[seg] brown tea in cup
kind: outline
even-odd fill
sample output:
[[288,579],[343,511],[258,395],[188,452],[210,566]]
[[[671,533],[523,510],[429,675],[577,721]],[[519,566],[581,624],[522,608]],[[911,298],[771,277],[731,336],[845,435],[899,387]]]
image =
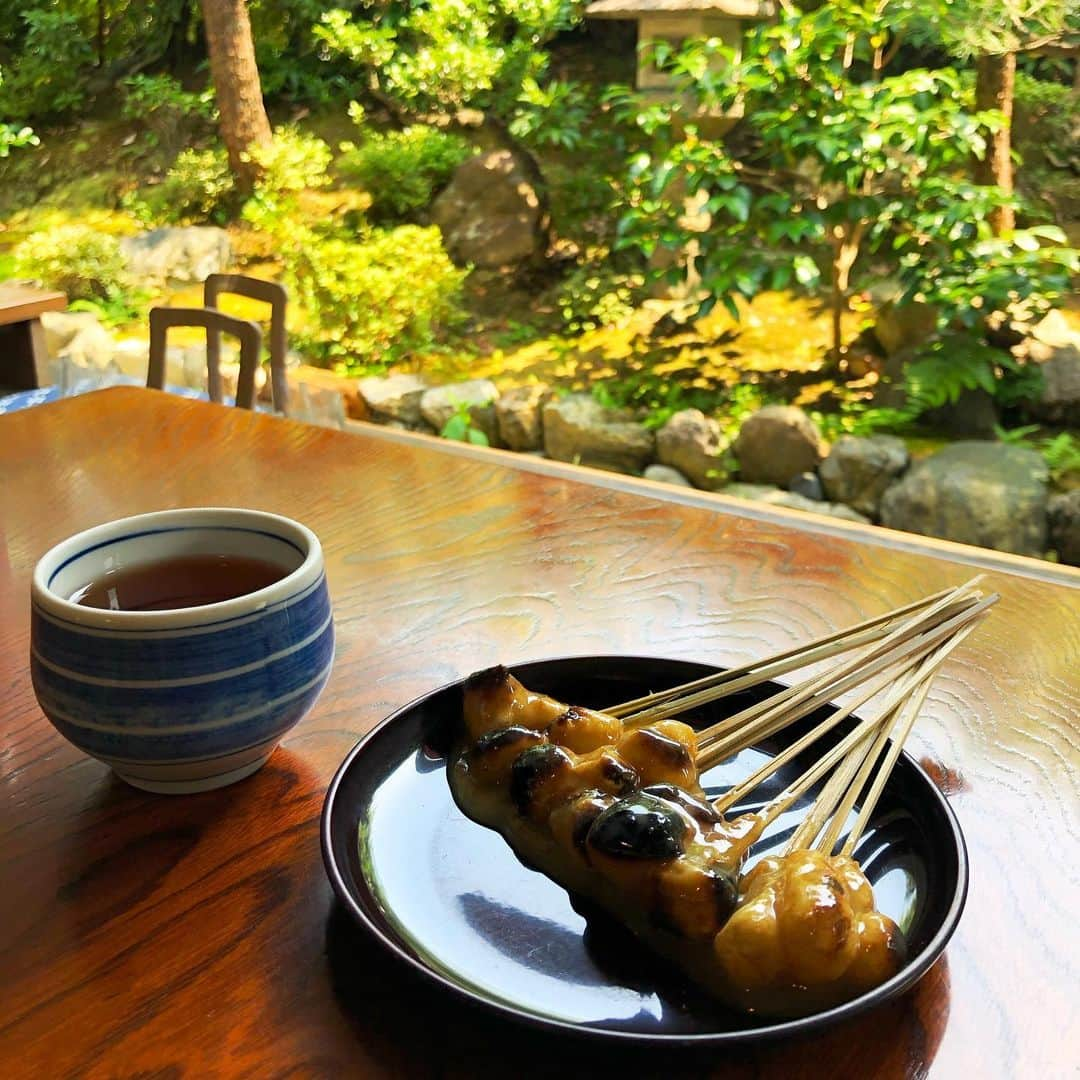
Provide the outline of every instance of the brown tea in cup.
[[284,578],[290,571],[267,561],[239,555],[190,554],[133,566],[124,566],[106,571],[102,576],[80,588],[67,599],[84,607],[123,611],[159,611],[196,607],[225,601],[257,591]]

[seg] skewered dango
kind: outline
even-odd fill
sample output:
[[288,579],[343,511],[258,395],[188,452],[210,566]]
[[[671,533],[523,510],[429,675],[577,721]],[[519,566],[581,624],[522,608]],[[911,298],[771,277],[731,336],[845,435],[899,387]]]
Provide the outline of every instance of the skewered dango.
[[[875,909],[872,888],[851,854],[928,689],[934,671],[995,599],[980,601],[968,585],[893,613],[893,618],[924,607],[909,621],[871,620],[850,632],[851,642],[870,646],[853,660],[699,732],[672,718],[687,701],[694,706],[749,685],[744,671],[691,683],[684,696],[669,690],[601,713],[530,692],[502,666],[478,673],[465,684],[463,733],[448,776],[457,801],[471,818],[500,832],[522,859],[571,891],[600,905],[700,986],[733,1007],[767,1016],[799,1016],[842,1003],[886,981],[901,968],[905,942],[897,925]],[[865,692],[813,728],[712,804],[700,785],[699,769],[773,734],[853,686]],[[722,813],[877,693],[886,695],[879,715],[860,722],[797,779],[757,812],[727,820]],[[831,775],[786,851],[760,860],[746,874],[739,874],[749,849],[770,823],[831,771]],[[870,787],[840,855],[833,855],[845,818],[868,782]],[[852,646],[836,634],[806,652],[811,659]],[[770,675],[793,653],[759,667]]]
[[[474,675],[466,684],[464,703],[465,740],[451,771],[451,783],[459,803],[471,817],[500,831],[519,855],[567,887],[594,900],[631,925],[636,932],[671,938],[675,946],[713,936],[735,906],[739,865],[756,832],[752,816],[728,823],[709,805],[697,780],[695,730],[670,718],[645,728],[627,728],[616,718],[528,692],[504,667]],[[499,708],[511,723],[499,728]],[[565,745],[571,740],[581,753]]]
[[717,986],[726,1000],[742,1009],[769,1015],[799,1015],[836,1005],[883,983],[899,970],[905,956],[904,938],[893,920],[875,910],[872,888],[855,861],[843,856],[834,857],[810,850],[798,850],[786,855],[763,858],[742,878],[739,903],[713,942],[717,971]]

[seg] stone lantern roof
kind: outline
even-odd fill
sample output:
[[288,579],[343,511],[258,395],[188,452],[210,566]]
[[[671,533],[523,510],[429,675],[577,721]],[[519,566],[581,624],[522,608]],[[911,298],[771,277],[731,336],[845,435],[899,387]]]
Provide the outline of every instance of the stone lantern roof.
[[639,19],[643,17],[686,14],[715,15],[746,19],[768,18],[774,13],[774,6],[771,0],[594,0],[586,10],[586,15],[593,18],[620,19]]

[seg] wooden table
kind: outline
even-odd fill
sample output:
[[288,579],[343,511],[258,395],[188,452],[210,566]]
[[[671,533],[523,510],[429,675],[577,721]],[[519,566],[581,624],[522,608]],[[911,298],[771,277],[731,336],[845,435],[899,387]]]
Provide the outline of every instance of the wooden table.
[[[4,1077],[448,1076],[721,1074],[732,1077],[1064,1077],[1078,1064],[1077,714],[1080,682],[1080,572],[697,494],[373,429],[359,437],[139,389],[112,389],[0,418],[0,1072]],[[968,908],[946,956],[912,992],[876,1012],[806,1041],[731,1054],[665,1056],[599,1049],[529,1033],[447,1002],[397,968],[335,911],[320,858],[316,824],[328,781],[356,738],[403,701],[481,666],[560,654],[626,651],[736,664],[969,578],[968,559],[991,564],[990,583],[1003,597],[991,620],[947,662],[910,746],[952,798],[969,840],[973,874]],[[256,777],[222,791],[182,798],[156,797],[131,789],[60,739],[35,706],[27,664],[28,588],[32,565],[49,545],[96,522],[149,509],[210,503],[246,505],[285,513],[310,523],[325,545],[339,640],[335,672],[318,706]]]
[[41,377],[47,357],[44,333],[39,316],[45,312],[66,309],[67,299],[63,292],[45,291],[27,286],[0,283],[0,386],[11,390],[34,389],[41,385]]

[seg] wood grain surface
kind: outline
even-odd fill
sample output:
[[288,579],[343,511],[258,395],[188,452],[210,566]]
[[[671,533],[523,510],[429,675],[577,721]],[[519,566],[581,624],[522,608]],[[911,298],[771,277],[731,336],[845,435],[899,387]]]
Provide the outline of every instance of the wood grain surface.
[[[137,389],[113,389],[0,418],[0,1075],[7,1077],[413,1076],[720,1075],[727,1077],[1059,1077],[1076,1075],[1080,1060],[1077,716],[1080,684],[1080,575],[1060,570],[1056,581],[992,571],[989,584],[1003,595],[991,618],[947,663],[909,746],[950,794],[968,839],[973,875],[966,913],[944,958],[912,992],[883,1008],[816,1038],[733,1054],[627,1053],[530,1033],[448,1001],[385,958],[334,906],[319,855],[318,816],[330,777],[358,736],[408,699],[484,665],[570,654],[636,652],[732,665],[796,643],[971,577],[958,547],[925,554],[818,531],[810,518],[744,516],[722,501],[690,507],[623,480],[618,488],[518,469],[507,455],[448,453],[437,442],[345,434]],[[28,672],[28,592],[32,566],[48,547],[74,532],[112,518],[169,506],[244,505],[291,515],[313,527],[324,543],[338,636],[336,667],[320,703],[255,777],[218,792],[169,799],[132,790],[60,738],[37,709]]]

